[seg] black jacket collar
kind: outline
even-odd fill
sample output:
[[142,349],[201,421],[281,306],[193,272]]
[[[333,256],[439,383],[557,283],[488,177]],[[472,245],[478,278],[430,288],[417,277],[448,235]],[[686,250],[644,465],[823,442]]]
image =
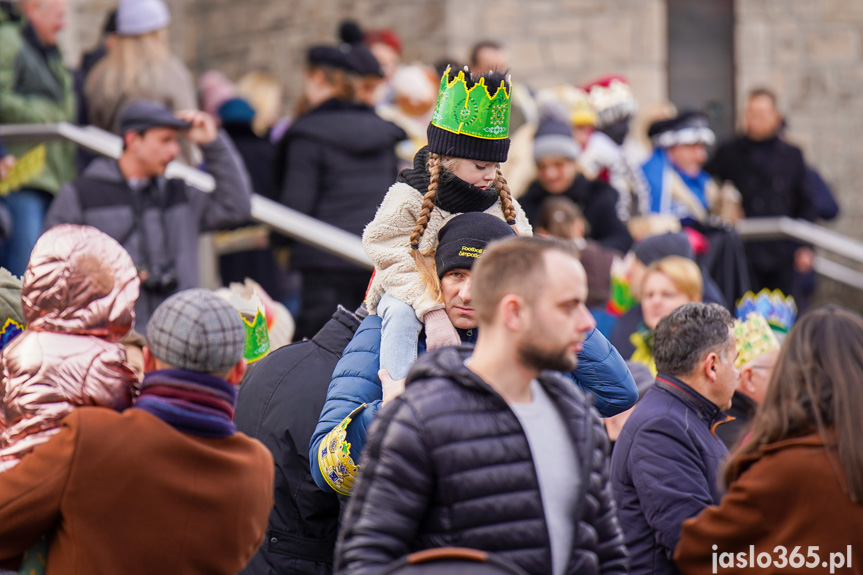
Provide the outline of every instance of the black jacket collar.
[[317,345],[326,351],[339,355],[343,352],[347,341],[351,339],[359,327],[361,320],[357,315],[340,306],[337,310],[324,326],[312,337],[312,341]]

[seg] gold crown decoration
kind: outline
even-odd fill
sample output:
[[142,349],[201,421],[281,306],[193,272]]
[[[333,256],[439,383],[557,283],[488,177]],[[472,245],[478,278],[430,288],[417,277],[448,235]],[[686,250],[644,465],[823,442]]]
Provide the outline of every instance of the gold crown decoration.
[[744,320],[739,319],[735,320],[733,329],[736,337],[738,356],[734,366],[739,369],[744,365],[770,352],[780,348],[780,344],[776,335],[765,317],[759,311],[751,311]]
[[509,130],[511,90],[507,89],[506,83],[503,79],[492,95],[493,86],[487,87],[485,77],[482,77],[469,88],[463,69],[449,82],[450,70],[449,66],[441,78],[438,98],[431,124],[446,131],[482,139],[496,140],[508,138]]
[[364,403],[352,411],[346,418],[322,439],[318,455],[318,465],[323,477],[329,486],[337,493],[348,496],[360,469],[354,462],[350,455],[351,444],[346,441],[347,427],[356,416],[368,406]]

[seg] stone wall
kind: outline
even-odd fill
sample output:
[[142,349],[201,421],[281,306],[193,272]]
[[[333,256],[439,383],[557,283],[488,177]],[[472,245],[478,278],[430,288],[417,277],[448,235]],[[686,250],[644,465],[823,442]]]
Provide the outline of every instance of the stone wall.
[[[466,59],[470,45],[480,38],[497,38],[510,48],[514,80],[540,88],[562,81],[585,82],[611,71],[627,75],[642,106],[667,97],[667,37],[665,0],[345,0],[168,0],[173,13],[172,44],[195,74],[215,67],[234,78],[251,69],[266,69],[284,80],[287,106],[294,104],[305,47],[311,43],[336,41],[336,24],[342,17],[355,17],[365,28],[392,27],[402,36],[406,60]],[[840,198],[844,211],[835,228],[863,239],[863,194],[856,193],[863,176],[863,88],[863,55],[861,51],[863,4],[858,0],[736,0],[736,90],[740,110],[747,91],[755,85],[774,86],[790,122],[790,136],[802,146],[809,160],[821,170]],[[70,63],[77,62],[78,53],[95,42],[105,12],[113,0],[70,0],[70,24],[62,39]]]

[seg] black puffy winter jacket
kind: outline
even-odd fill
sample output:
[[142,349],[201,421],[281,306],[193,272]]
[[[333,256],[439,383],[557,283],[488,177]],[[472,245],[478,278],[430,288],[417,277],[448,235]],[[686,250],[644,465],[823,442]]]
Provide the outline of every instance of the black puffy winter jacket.
[[[387,564],[411,552],[434,547],[459,546],[489,551],[535,575],[551,574],[551,549],[538,480],[527,438],[515,414],[502,397],[463,364],[472,348],[445,348],[420,357],[409,377],[405,393],[380,410],[369,434],[362,460],[362,469],[341,526],[335,561],[336,573],[353,575],[377,573]],[[578,459],[579,494],[573,520],[578,522],[566,574],[627,573],[628,559],[608,482],[608,440],[591,400],[560,375],[545,371],[539,381],[568,423]]]

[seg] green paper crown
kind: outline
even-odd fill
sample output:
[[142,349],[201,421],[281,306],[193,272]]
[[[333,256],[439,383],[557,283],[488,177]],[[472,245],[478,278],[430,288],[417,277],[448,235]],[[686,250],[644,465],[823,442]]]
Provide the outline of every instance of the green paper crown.
[[244,357],[248,363],[252,363],[266,356],[269,351],[270,347],[267,324],[266,319],[259,308],[253,322],[249,321],[246,316],[240,314],[243,321],[246,333],[246,337],[244,351]]
[[438,98],[431,124],[441,129],[454,133],[483,139],[498,140],[507,138],[509,134],[510,106],[510,92],[502,79],[494,95],[490,96],[483,77],[469,89],[464,71],[460,71],[453,80],[449,81],[450,67],[442,75]]

